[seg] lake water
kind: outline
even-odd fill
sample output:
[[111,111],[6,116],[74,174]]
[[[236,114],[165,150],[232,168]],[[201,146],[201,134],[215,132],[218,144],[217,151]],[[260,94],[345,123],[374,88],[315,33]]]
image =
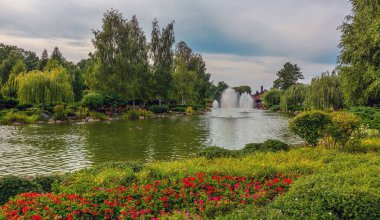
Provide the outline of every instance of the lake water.
[[183,158],[207,146],[221,146],[228,149],[242,149],[247,143],[262,142],[268,139],[276,139],[291,143],[299,143],[300,139],[289,132],[287,128],[289,118],[280,114],[267,111],[253,110],[247,113],[237,112],[219,112],[219,108],[208,114],[199,116],[171,116],[167,118],[132,121],[121,121],[71,124],[52,124],[17,126],[0,126],[0,176],[11,174],[22,175],[37,175],[55,172],[64,172],[71,171],[96,164],[113,161],[143,161],[166,160]]

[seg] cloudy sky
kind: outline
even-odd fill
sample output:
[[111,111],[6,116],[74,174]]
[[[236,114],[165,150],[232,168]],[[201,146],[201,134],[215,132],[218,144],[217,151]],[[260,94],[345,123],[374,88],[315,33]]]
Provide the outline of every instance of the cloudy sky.
[[336,59],[339,52],[338,45],[340,34],[337,28],[342,22],[345,16],[349,14],[351,7],[347,0],[213,0],[78,0],[0,0],[0,42],[14,45],[36,52],[40,55],[44,47],[50,51],[56,44],[60,49],[66,58],[72,61],[78,61],[83,58],[92,50],[91,40],[93,36],[91,30],[100,28],[103,14],[107,9],[113,8],[121,11],[126,19],[135,14],[149,37],[151,30],[151,21],[156,17],[162,26],[175,19],[176,41],[185,40],[193,50],[202,53],[207,63],[207,67],[215,82],[222,80],[233,86],[240,85],[250,85],[256,91],[261,84],[267,88],[272,86],[272,82],[276,77],[275,73],[288,61],[299,64],[306,78],[303,82],[308,82],[312,77],[335,67]]

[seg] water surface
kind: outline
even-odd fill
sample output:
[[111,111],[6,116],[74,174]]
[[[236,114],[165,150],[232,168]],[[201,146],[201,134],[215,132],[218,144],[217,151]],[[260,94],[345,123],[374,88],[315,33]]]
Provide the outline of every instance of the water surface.
[[300,143],[299,139],[290,133],[287,128],[288,122],[288,117],[277,113],[255,110],[251,112],[223,112],[219,109],[206,115],[196,116],[173,116],[165,118],[134,121],[123,121],[88,123],[66,124],[54,124],[15,126],[0,126],[0,176],[9,174],[26,175],[48,174],[54,172],[66,172],[105,162],[116,161],[145,161],[178,159],[185,157],[207,146],[221,146],[228,149],[242,149],[247,143],[256,142],[262,142],[270,138],[277,139],[290,143]]

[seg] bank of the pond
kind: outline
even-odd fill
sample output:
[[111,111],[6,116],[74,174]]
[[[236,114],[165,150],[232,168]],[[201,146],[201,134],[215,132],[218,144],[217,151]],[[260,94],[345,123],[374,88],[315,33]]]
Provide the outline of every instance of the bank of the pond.
[[[379,153],[370,150],[365,153],[351,153],[334,150],[327,150],[321,147],[290,147],[280,142],[270,141],[265,144],[249,145],[241,151],[230,151],[219,148],[209,148],[188,159],[164,162],[156,162],[144,164],[135,162],[123,163],[109,163],[71,173],[60,175],[40,176],[33,179],[24,179],[17,177],[5,177],[1,179],[1,202],[5,203],[10,195],[31,191],[38,192],[19,195],[2,206],[3,218],[21,216],[27,218],[93,218],[125,219],[140,218],[181,219],[185,218],[206,219],[210,218],[227,219],[380,219],[380,186],[377,182],[380,178],[380,160]],[[379,145],[379,139],[362,142],[368,146]]]

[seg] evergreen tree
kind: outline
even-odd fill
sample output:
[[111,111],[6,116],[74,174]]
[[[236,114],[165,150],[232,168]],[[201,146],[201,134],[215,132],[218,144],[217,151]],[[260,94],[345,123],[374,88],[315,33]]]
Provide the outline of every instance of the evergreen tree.
[[39,67],[40,70],[43,70],[47,64],[49,59],[48,53],[46,49],[44,49],[41,55],[41,57]]
[[57,46],[55,47],[54,47],[53,51],[50,57],[51,60],[56,60],[60,65],[65,66],[66,60],[62,54]]

